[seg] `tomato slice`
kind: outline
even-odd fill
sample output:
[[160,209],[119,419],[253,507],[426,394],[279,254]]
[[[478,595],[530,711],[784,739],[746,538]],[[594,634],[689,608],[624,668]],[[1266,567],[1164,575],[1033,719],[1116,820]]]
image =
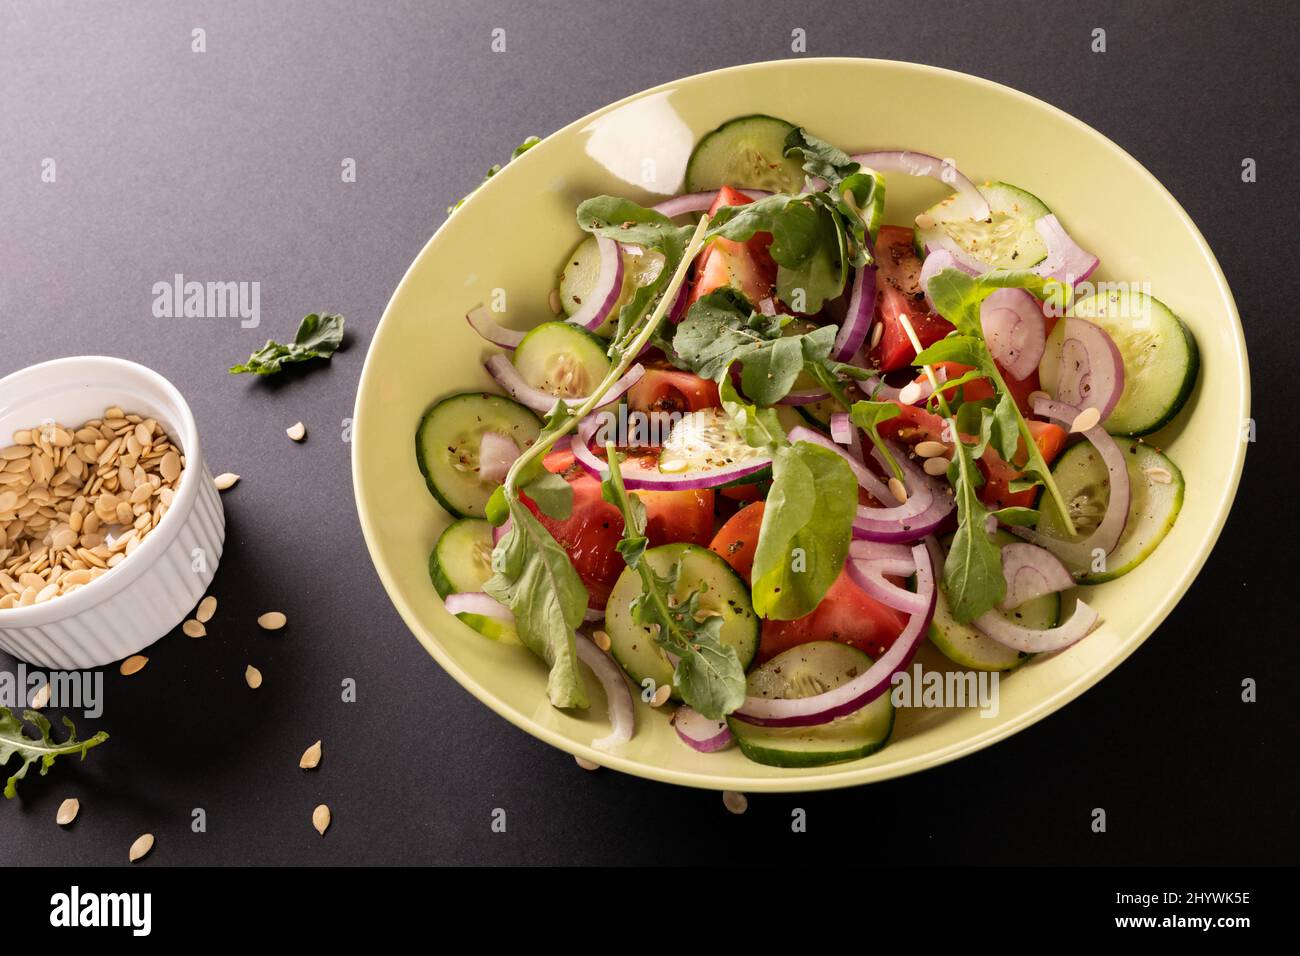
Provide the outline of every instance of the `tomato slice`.
[[749,583],[765,506],[764,501],[757,501],[737,511],[718,531],[708,547],[722,558]]
[[[730,287],[744,295],[756,309],[761,300],[773,297],[777,271],[776,265],[770,254],[772,236],[768,233],[757,233],[748,240],[742,242],[721,238],[713,239],[696,264],[695,282],[688,300],[688,305],[721,288]],[[723,186],[708,213],[713,216],[722,206],[736,206],[748,204],[753,201],[746,195],[729,187]]]
[[873,599],[854,584],[843,569],[822,601],[810,614],[792,621],[764,620],[757,660],[761,663],[792,647],[818,640],[831,640],[849,644],[875,658],[883,654],[904,630],[908,619],[906,615]]
[[881,341],[869,353],[872,364],[884,371],[892,371],[910,365],[916,354],[899,318],[906,315],[922,346],[926,347],[950,333],[954,327],[941,317],[929,311],[919,284],[921,261],[914,248],[912,230],[904,227],[882,226],[879,230],[874,250],[877,267],[877,290],[876,319],[882,323]]
[[[989,507],[995,509],[1005,507],[1032,507],[1039,489],[1033,488],[1020,492],[1011,492],[1008,485],[1011,481],[1022,476],[1022,472],[1006,462],[990,447],[977,463],[985,475],[985,483],[980,492],[981,500]],[[1027,420],[1028,427],[1040,452],[1048,465],[1052,464],[1063,449],[1068,435],[1064,429],[1054,424],[1035,420]],[[1017,460],[1023,463],[1025,455],[1023,438]]]
[[647,413],[657,412],[684,413],[719,406],[720,402],[717,384],[687,371],[670,368],[648,367],[640,380],[635,383],[629,391],[627,399],[629,409]]
[[[617,508],[602,498],[599,481],[576,462],[570,450],[551,451],[542,462],[548,471],[563,476],[573,490],[573,507],[568,519],[558,520],[546,515],[523,493],[521,499],[568,554],[589,593],[589,606],[602,609],[625,564],[616,547],[623,534],[623,519]],[[638,491],[647,512],[647,536],[651,547],[674,542],[708,543],[712,535],[714,503],[713,490],[706,489],[677,491]]]

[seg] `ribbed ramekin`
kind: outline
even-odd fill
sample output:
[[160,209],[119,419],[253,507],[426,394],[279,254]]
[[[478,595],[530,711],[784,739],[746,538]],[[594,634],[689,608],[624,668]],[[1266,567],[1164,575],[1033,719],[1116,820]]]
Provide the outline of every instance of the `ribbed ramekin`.
[[35,605],[0,610],[0,648],[31,664],[52,669],[78,669],[100,666],[132,655],[165,635],[185,618],[203,596],[214,575],[224,544],[225,520],[219,494],[204,460],[194,418],[182,395],[166,378],[139,364],[112,357],[86,356],[63,358],[35,365],[0,379],[0,446],[9,445],[14,431],[39,425],[48,418],[71,427],[99,417],[111,405],[158,420],[187,460],[171,507],[130,556],[104,575],[66,595]]

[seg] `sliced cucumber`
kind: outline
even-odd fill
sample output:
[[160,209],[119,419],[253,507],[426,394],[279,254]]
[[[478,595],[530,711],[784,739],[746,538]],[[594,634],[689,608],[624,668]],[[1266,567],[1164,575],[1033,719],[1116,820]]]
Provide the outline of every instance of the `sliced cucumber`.
[[805,175],[799,160],[784,157],[785,139],[795,127],[786,121],[765,115],[755,114],[732,119],[701,138],[687,164],[685,187],[687,193],[716,190],[723,186],[758,189],[779,193],[796,193],[802,191]]
[[1046,257],[1046,244],[1034,226],[1037,220],[1050,214],[1051,210],[1035,196],[1017,187],[998,182],[977,187],[989,204],[991,214],[985,219],[973,220],[966,198],[955,192],[926,211],[935,224],[926,229],[917,228],[915,242],[923,258],[926,246],[945,236],[970,256],[995,268],[1027,269]]
[[[566,260],[559,279],[559,291],[561,306],[567,316],[575,315],[586,301],[599,273],[600,256],[595,237],[589,236],[577,245]],[[661,274],[664,263],[664,256],[655,250],[634,251],[622,246],[623,282],[619,298],[611,310],[609,319],[595,332],[606,337],[611,334],[616,324],[618,313],[639,287],[654,281]]]
[[[747,585],[722,558],[705,548],[683,543],[674,543],[647,550],[643,557],[658,574],[667,575],[675,564],[680,563],[675,597],[683,601],[692,591],[701,590],[700,607],[722,615],[721,642],[735,649],[742,667],[748,669],[757,651],[761,623],[752,608]],[[611,591],[605,613],[605,629],[610,636],[612,655],[639,686],[647,679],[653,680],[656,687],[673,683],[673,667],[654,639],[651,626],[635,623],[631,603],[642,594],[642,580],[637,570],[626,568]]]
[[[966,668],[983,671],[1009,671],[1021,665],[1032,656],[1013,649],[993,640],[969,625],[958,623],[952,616],[946,597],[940,587],[935,611],[929,631],[929,638],[932,644],[951,661]],[[1012,610],[998,612],[1008,619],[1023,626],[1044,629],[1054,627],[1059,623],[1061,595],[1053,593],[1031,600]],[[999,547],[1021,540],[1003,530],[998,530],[993,537]],[[952,536],[942,544],[946,552]]]
[[[430,555],[428,566],[430,578],[439,596],[446,599],[452,593],[481,592],[483,583],[491,576],[492,527],[485,519],[465,518],[452,523],[442,534]],[[470,627],[488,638],[505,643],[520,643],[514,627],[499,620],[468,613],[461,613],[456,616]]]
[[[1117,437],[1116,441],[1123,452],[1130,481],[1130,504],[1127,522],[1116,548],[1107,556],[1104,570],[1094,571],[1090,565],[1081,567],[1066,559],[1062,560],[1081,584],[1098,584],[1121,576],[1140,564],[1158,545],[1175,522],[1183,501],[1185,486],[1182,473],[1168,457],[1140,440]],[[1066,540],[1082,540],[1095,529],[1109,502],[1108,476],[1106,468],[1095,448],[1087,442],[1075,445],[1065,452],[1052,469],[1052,475],[1067,505],[1078,533],[1077,538],[1069,539],[1053,508],[1043,509],[1037,528],[1042,533]]]
[[[693,472],[705,472],[766,457],[765,452],[748,444],[736,430],[726,412],[720,408],[708,408],[684,414],[674,426],[661,446],[659,470],[665,474],[688,475]],[[763,468],[727,484],[750,484],[770,479],[770,468]]]
[[[1123,359],[1125,380],[1121,398],[1104,423],[1108,432],[1124,435],[1142,435],[1154,432],[1172,420],[1191,394],[1199,369],[1199,351],[1189,328],[1160,301],[1143,293],[1122,288],[1081,299],[1069,310],[1071,315],[1091,321],[1103,328],[1115,343]],[[1058,323],[1047,341],[1039,370],[1042,387],[1051,394],[1056,394],[1065,323]]]
[[521,450],[531,445],[540,433],[541,424],[532,411],[503,396],[474,392],[454,395],[439,401],[425,413],[416,431],[415,446],[418,465],[430,492],[446,510],[458,517],[483,517],[485,504],[498,483],[484,480],[479,475],[478,456],[482,436],[489,431],[494,431],[511,439]]
[[[785,728],[761,727],[733,717],[728,717],[728,725],[744,754],[758,763],[781,767],[812,767],[864,757],[882,748],[892,732],[895,711],[887,691],[869,704],[856,711],[821,725]],[[753,696],[787,699],[803,698],[831,690],[865,672],[873,663],[870,657],[850,646],[832,641],[820,641],[794,647],[772,658],[748,677],[748,693]]]
[[581,397],[589,395],[605,378],[611,367],[605,340],[575,324],[563,321],[553,321],[541,324],[526,334],[514,352],[513,363],[527,384],[556,396]]

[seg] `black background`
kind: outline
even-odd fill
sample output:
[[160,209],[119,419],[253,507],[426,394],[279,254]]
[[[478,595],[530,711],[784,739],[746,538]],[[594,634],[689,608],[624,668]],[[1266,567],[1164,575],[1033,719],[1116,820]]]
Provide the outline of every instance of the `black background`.
[[[846,854],[862,863],[1277,863],[1297,860],[1296,628],[1282,589],[1294,533],[1294,381],[1297,21],[1289,4],[1148,3],[602,3],[238,2],[44,3],[0,2],[0,374],[55,356],[101,351],[141,361],[173,379],[196,412],[211,468],[244,476],[226,496],[228,548],[213,587],[221,605],[204,641],[172,634],[148,651],[149,667],[129,679],[108,668],[104,719],[81,725],[113,734],[83,765],[66,760],[1,806],[0,864],[124,864],[131,840],[149,830],[158,841],[146,864],[288,864],[785,862]],[[856,55],[917,61],[974,73],[1032,93],[1081,118],[1130,151],[1173,192],[1208,238],[1236,294],[1250,352],[1258,433],[1225,534],[1193,588],[1151,639],[1111,676],[1068,707],[991,749],[909,778],[831,794],[753,796],[746,816],[731,816],[716,793],[678,789],[604,771],[592,773],[496,717],[446,677],[399,622],[371,568],[356,521],[343,431],[370,334],[399,278],[452,203],[529,133],[545,134],[612,100],[679,76],[749,61],[788,57],[792,28],[806,29],[809,55]],[[351,346],[327,367],[271,384],[230,377],[223,369],[317,308],[347,315]],[[153,319],[151,286],[173,275],[261,281],[262,328],[241,331],[235,321]],[[289,614],[285,632],[260,633],[253,618],[272,607]],[[319,737],[326,755],[318,772],[299,772],[297,756]],[[61,799],[77,795],[82,815],[68,830],[53,823]],[[323,840],[309,825],[315,804],[330,804],[335,822]],[[261,691],[249,692],[241,677],[250,661],[266,675]],[[300,419],[310,428],[305,445],[289,444],[283,428]],[[1242,678],[1258,680],[1259,703],[1240,701]],[[506,29],[507,53],[489,52],[491,28]],[[342,678],[357,680],[358,703],[340,702]],[[1242,158],[1258,161],[1258,183],[1241,182]],[[356,158],[357,182],[340,182],[342,158]],[[1106,808],[1108,832],[1091,832],[1092,808]],[[492,809],[507,810],[507,833],[490,832]],[[206,29],[207,53],[191,53],[192,28]],[[40,182],[43,158],[57,160],[57,183]],[[790,832],[794,807],[807,810],[807,833]],[[1107,30],[1107,53],[1090,51],[1093,28]],[[194,807],[207,811],[207,833],[190,832]]]

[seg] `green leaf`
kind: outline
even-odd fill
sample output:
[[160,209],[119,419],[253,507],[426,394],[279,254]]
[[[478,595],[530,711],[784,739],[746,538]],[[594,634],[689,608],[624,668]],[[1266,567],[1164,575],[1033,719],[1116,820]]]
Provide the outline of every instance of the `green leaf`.
[[493,576],[485,582],[483,590],[508,607],[514,613],[517,632],[522,642],[549,665],[547,689],[552,706],[563,708],[588,706],[587,695],[578,669],[574,633],[583,619],[588,601],[588,593],[565,551],[527,507],[515,499],[509,499],[511,527],[492,554]]
[[1008,506],[991,513],[1001,524],[1032,527],[1036,525],[1041,513],[1036,509],[1017,506]]
[[892,451],[879,433],[879,424],[903,414],[899,405],[891,401],[877,401],[872,400],[855,402],[850,409],[850,418],[852,422],[867,433],[869,439],[882,456],[893,475],[902,481],[902,471],[894,459]]
[[672,341],[674,351],[688,369],[701,377],[716,380],[732,361],[742,361],[749,355],[779,337],[789,318],[784,316],[766,316],[754,311],[742,295],[729,287],[710,293],[691,305],[677,329]]
[[1057,280],[1043,277],[1028,271],[994,270],[978,276],[971,276],[957,269],[949,268],[941,271],[929,280],[926,289],[937,312],[955,326],[959,333],[983,339],[980,318],[980,306],[985,298],[1001,288],[1024,288],[1042,300],[1052,295],[1069,297],[1068,289]]
[[958,525],[945,562],[943,586],[954,618],[961,623],[968,623],[999,604],[1005,595],[1006,584],[1001,565],[1000,550],[987,531],[988,510],[979,499],[972,473],[976,471],[969,448],[959,439],[955,444],[954,464],[958,479],[954,486],[958,513]]
[[971,335],[954,334],[933,343],[916,356],[913,362],[915,366],[931,365],[944,362],[954,362],[969,366],[979,367],[982,361],[982,340]]
[[340,346],[343,338],[344,319],[342,315],[313,313],[304,317],[297,330],[293,342],[286,345],[270,340],[260,349],[251,354],[247,362],[230,368],[230,374],[251,373],[265,375],[278,373],[284,364],[303,362],[316,358],[329,359]]
[[732,382],[730,374],[724,372],[718,380],[720,400],[738,434],[752,447],[763,448],[786,443],[786,435],[781,425],[777,411],[770,408],[759,408],[747,402],[738,395]]
[[1002,391],[992,412],[992,417],[996,426],[994,430],[995,446],[1004,461],[1014,464],[1021,437],[1019,428],[1021,420],[1018,408],[1010,392]]
[[644,506],[637,495],[628,493],[623,483],[617,453],[612,445],[607,445],[610,475],[602,484],[602,497],[620,510],[624,520],[624,537],[618,548],[629,567],[637,570],[642,580],[642,592],[631,604],[633,619],[639,625],[654,627],[656,644],[679,658],[674,673],[674,685],[686,703],[710,719],[718,719],[740,707],[744,703],[746,686],[744,671],[733,648],[721,643],[722,616],[704,616],[701,604],[702,589],[693,590],[682,600],[674,603],[669,599],[676,594],[681,561],[673,564],[666,575],[659,575],[648,561],[642,560],[646,544],[644,533],[646,519]]
[[801,159],[803,169],[808,175],[826,180],[830,185],[836,185],[849,176],[858,172],[861,168],[849,155],[832,144],[813,135],[803,128],[795,128],[788,133],[784,146],[784,156]]
[[[502,170],[504,164],[495,164],[490,167],[481,183],[472,191],[447,209],[448,216],[458,209],[475,191]],[[517,147],[513,150],[508,162],[515,160],[541,141],[538,136],[529,136]]]
[[572,513],[573,495],[572,485],[560,475],[544,469],[522,489],[545,515],[559,521],[567,520]]
[[[5,766],[16,754],[20,760],[19,768],[8,777],[4,790],[5,798],[13,798],[16,794],[16,782],[24,778],[30,765],[39,762],[41,775],[45,776],[58,756],[79,753],[84,761],[87,751],[108,740],[108,733],[101,731],[86,740],[78,740],[75,725],[66,715],[62,721],[69,733],[64,741],[56,742],[51,738],[51,722],[37,710],[25,710],[21,720],[7,707],[0,707],[0,766]],[[35,726],[40,738],[31,738],[23,732],[24,720]]]
[[764,511],[752,573],[752,595],[755,611],[765,618],[791,621],[814,610],[843,569],[858,503],[856,478],[843,458],[831,450],[804,441],[773,448],[773,480]]

